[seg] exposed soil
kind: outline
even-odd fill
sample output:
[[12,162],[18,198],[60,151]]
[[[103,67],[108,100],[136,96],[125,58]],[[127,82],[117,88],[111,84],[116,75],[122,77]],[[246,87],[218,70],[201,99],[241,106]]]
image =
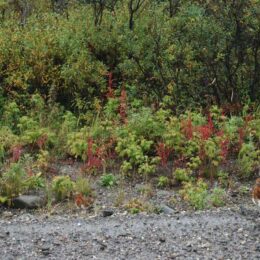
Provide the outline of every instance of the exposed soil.
[[[234,182],[232,192],[228,191],[227,205],[222,208],[215,208],[196,212],[187,204],[181,200],[176,189],[158,189],[146,183],[134,182],[123,183],[111,189],[101,187],[98,181],[93,179],[96,196],[93,208],[83,209],[76,208],[74,204],[59,204],[51,208],[34,211],[14,210],[0,207],[0,247],[1,259],[150,259],[260,259],[260,209],[253,205],[248,192],[240,189],[244,184]],[[133,215],[126,211],[125,205],[132,198],[138,198],[150,206],[148,212]],[[67,166],[59,167],[59,174],[68,174],[73,177],[77,169],[73,166]],[[155,214],[155,209],[164,206],[169,206],[170,212],[165,211],[159,214]]]

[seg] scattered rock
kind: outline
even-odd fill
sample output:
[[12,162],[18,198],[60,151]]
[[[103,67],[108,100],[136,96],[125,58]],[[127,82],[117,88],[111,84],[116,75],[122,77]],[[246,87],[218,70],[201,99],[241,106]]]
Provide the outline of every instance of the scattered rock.
[[46,246],[43,246],[41,249],[42,254],[46,256],[50,254],[50,248]]
[[166,241],[167,240],[163,237],[160,237],[159,240],[161,243],[165,243]]
[[108,217],[113,215],[114,213],[114,211],[110,209],[106,209],[102,211],[102,216],[104,217]]
[[156,192],[158,198],[159,197],[168,197],[172,195],[172,192],[170,192],[166,190],[157,190],[157,194]]
[[12,200],[12,207],[18,209],[35,209],[41,207],[43,207],[46,203],[45,199],[39,196],[35,195],[22,195],[18,197],[17,197]]
[[9,211],[5,211],[2,213],[2,217],[5,218],[11,218],[13,215],[13,213]]
[[174,214],[174,210],[166,205],[164,204],[163,203],[160,207],[162,212],[166,214],[170,214],[168,215],[173,214]]

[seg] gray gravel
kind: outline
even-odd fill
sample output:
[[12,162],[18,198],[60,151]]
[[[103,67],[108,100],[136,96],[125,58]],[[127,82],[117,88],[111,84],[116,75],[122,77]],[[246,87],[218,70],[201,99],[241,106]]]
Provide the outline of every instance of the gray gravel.
[[162,214],[158,215],[148,215],[144,214],[132,215],[121,213],[116,213],[109,217],[80,215],[49,216],[42,214],[31,214],[26,212],[15,215],[13,213],[3,212],[0,217],[0,259],[103,259],[202,259],[260,259],[260,209],[256,208],[234,207],[233,209],[225,208],[200,212],[182,212],[171,215]]

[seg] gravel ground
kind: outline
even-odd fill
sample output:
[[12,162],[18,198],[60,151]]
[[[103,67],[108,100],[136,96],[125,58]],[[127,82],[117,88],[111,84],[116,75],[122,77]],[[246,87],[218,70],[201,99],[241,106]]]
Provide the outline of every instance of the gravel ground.
[[99,214],[92,216],[88,214],[51,215],[23,212],[19,214],[3,211],[0,218],[0,247],[1,259],[103,259],[212,259],[260,259],[260,208],[237,206],[232,208],[223,208],[199,212],[181,212],[170,215],[162,214],[140,214],[134,215],[114,212],[113,216],[105,217]]

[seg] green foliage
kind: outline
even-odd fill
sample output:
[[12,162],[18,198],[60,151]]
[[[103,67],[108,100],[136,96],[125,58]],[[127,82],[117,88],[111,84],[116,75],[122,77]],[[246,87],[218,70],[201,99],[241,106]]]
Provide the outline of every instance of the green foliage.
[[210,193],[208,189],[208,185],[202,180],[198,180],[196,183],[188,182],[184,184],[184,186],[180,192],[184,199],[188,201],[195,209],[200,210],[213,206],[216,207],[224,206],[225,204],[226,195],[225,191],[221,188],[215,187]]
[[8,201],[13,198],[20,195],[30,191],[42,188],[45,186],[45,182],[43,178],[41,177],[41,173],[36,174],[28,175],[24,169],[24,165],[20,162],[16,163],[11,164],[9,168],[1,175],[0,182],[0,196]]
[[238,155],[238,160],[239,170],[242,177],[249,177],[254,171],[259,163],[260,157],[260,150],[256,148],[252,142],[248,143],[243,143]]
[[16,102],[14,101],[10,102],[6,102],[3,108],[3,112],[1,125],[7,126],[11,128],[12,130],[16,130],[16,125],[18,120],[20,116],[20,110]]
[[228,187],[229,178],[229,174],[227,172],[223,171],[219,171],[217,174],[218,180],[221,187],[226,188]]
[[210,139],[208,139],[205,143],[204,147],[205,151],[205,154],[210,161],[213,166],[218,166],[220,161],[221,161],[220,150],[220,148],[215,141],[216,140]]
[[185,183],[183,188],[181,191],[181,193],[184,199],[188,201],[195,209],[203,209],[207,207],[208,191],[208,187],[206,183],[201,180],[200,180],[195,184],[194,184],[190,182]]
[[166,121],[166,130],[163,136],[163,138],[168,146],[174,148],[176,152],[181,152],[183,148],[185,141],[185,138],[181,131],[181,124],[179,118],[175,117],[170,117],[170,121]]
[[244,127],[244,122],[242,118],[237,116],[233,116],[229,118],[223,125],[224,130],[227,135],[230,139],[231,140],[237,139],[237,132],[240,127]]
[[149,206],[145,204],[142,200],[136,198],[132,198],[134,199],[129,200],[127,204],[125,206],[128,211],[132,214],[137,214],[144,211],[147,211],[147,206]]
[[52,183],[52,191],[57,201],[63,201],[63,200],[71,197],[73,192],[75,188],[75,183],[71,180],[69,176],[57,176],[53,178]]
[[127,128],[132,130],[131,131],[138,137],[143,137],[148,139],[150,138],[154,138],[160,136],[164,133],[165,128],[163,122],[165,118],[164,117],[162,118],[159,111],[155,114],[152,113],[151,109],[143,107],[137,112],[134,112],[129,114],[128,120],[128,124]]
[[81,177],[79,178],[77,178],[75,182],[75,192],[81,194],[86,197],[92,195],[93,193],[93,192],[92,188],[88,179]]
[[13,133],[9,127],[5,126],[0,127],[0,164],[2,164],[7,155],[10,148],[18,143],[19,137]]
[[28,177],[26,181],[26,186],[28,189],[29,190],[33,190],[41,188],[44,188],[45,186],[45,181],[42,177],[42,173],[39,173]]
[[195,170],[199,168],[201,166],[202,162],[199,156],[194,156],[196,157],[190,157],[190,162],[187,163],[187,167],[191,169],[191,170]]
[[191,180],[191,171],[188,169],[184,169],[178,168],[174,170],[173,175],[176,180],[180,182],[187,182]]
[[157,186],[161,188],[167,187],[169,185],[170,181],[168,177],[164,176],[160,176],[158,179]]
[[226,195],[225,190],[221,188],[215,187],[217,188],[214,188],[208,198],[210,204],[215,207],[220,207],[225,205]]
[[76,132],[72,132],[68,134],[67,143],[68,150],[68,154],[75,156],[76,158],[78,157],[84,160],[86,159],[87,141],[87,136],[88,136],[86,128],[83,128]]
[[[0,64],[1,86],[5,96],[14,97],[19,103],[36,91],[46,96],[50,101],[58,101],[68,108],[73,108],[80,112],[93,108],[94,98],[102,99],[106,90],[106,76],[108,71],[112,71],[115,84],[124,84],[131,89],[130,97],[131,101],[144,97],[144,103],[155,100],[180,110],[200,104],[239,102],[240,103],[249,99],[256,102],[259,98],[259,76],[257,72],[257,55],[259,24],[259,2],[254,0],[223,3],[214,1],[179,1],[173,16],[168,3],[161,4],[156,1],[148,1],[135,17],[134,28],[129,28],[129,10],[127,1],[121,1],[112,8],[107,6],[98,14],[86,5],[75,4],[73,0],[68,7],[69,20],[65,15],[58,15],[52,11],[50,1],[27,1],[30,11],[25,11],[18,0],[10,4],[2,0],[0,7],[1,11],[0,48]],[[57,9],[65,11],[66,7]],[[96,22],[100,15],[101,21]]]
[[112,174],[105,174],[100,177],[100,182],[102,186],[107,187],[112,187],[116,185],[117,185],[117,183],[118,181],[116,176]]
[[0,185],[1,195],[6,197],[9,199],[19,195],[25,192],[27,188],[25,184],[26,177],[26,173],[22,167],[19,163],[14,163],[16,164],[12,164],[8,170],[2,174],[0,181],[1,181]]
[[146,140],[142,136],[139,140],[135,134],[129,133],[129,135],[123,137],[125,138],[119,137],[118,140],[116,150],[119,156],[125,159],[121,167],[122,172],[127,172],[130,170],[134,170],[137,168],[138,173],[143,174],[149,174],[154,172],[156,165],[159,161],[159,157],[151,157],[147,154],[151,148],[153,141]]

